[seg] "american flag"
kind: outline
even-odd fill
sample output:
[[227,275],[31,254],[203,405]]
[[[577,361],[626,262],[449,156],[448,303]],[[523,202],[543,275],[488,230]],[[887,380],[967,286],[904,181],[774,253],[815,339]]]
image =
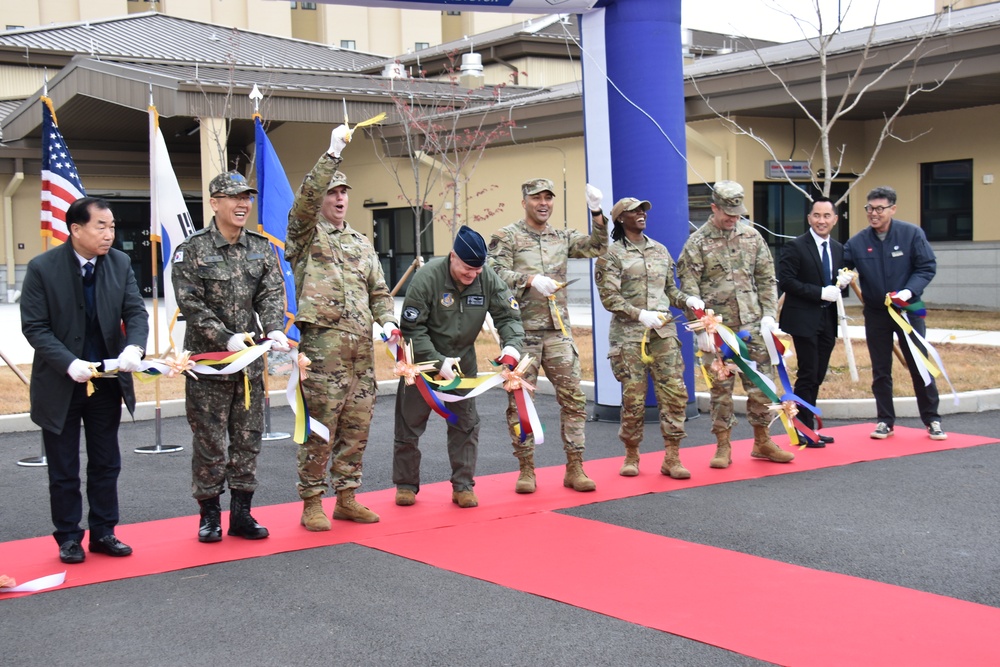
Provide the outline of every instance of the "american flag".
[[40,98],[43,104],[42,138],[41,205],[41,233],[43,237],[51,237],[51,242],[55,245],[65,242],[70,236],[65,220],[66,209],[76,200],[86,195],[77,172],[76,167],[57,125],[51,99],[44,96]]

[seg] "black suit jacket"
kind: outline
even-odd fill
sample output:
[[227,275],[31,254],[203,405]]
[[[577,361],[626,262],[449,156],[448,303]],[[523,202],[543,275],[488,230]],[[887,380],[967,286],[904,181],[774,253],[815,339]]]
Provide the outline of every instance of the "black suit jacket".
[[[781,330],[793,336],[813,336],[820,332],[822,326],[834,322],[832,335],[836,336],[836,318],[820,317],[824,308],[836,308],[835,304],[821,300],[821,292],[823,284],[820,254],[811,233],[807,231],[786,245],[782,250],[778,264],[777,277],[779,287],[785,294],[779,322]],[[839,269],[844,266],[843,245],[831,237],[829,240],[832,266],[832,274],[835,281]]]
[[[80,264],[69,241],[36,257],[29,262],[20,300],[22,332],[34,350],[30,389],[32,421],[48,431],[62,433],[76,382],[66,374],[69,364],[83,354],[86,319]],[[95,272],[98,319],[109,356],[116,358],[127,345],[145,346],[149,334],[148,316],[127,254],[112,248],[108,254],[97,258]],[[130,412],[134,411],[135,400],[131,373],[119,373],[118,377],[124,400]]]

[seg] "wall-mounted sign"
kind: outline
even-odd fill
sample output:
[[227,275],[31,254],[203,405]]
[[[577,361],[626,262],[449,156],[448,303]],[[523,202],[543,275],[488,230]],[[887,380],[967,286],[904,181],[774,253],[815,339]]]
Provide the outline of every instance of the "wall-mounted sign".
[[765,162],[765,174],[767,179],[810,179],[812,176],[808,161],[784,160],[769,160]]

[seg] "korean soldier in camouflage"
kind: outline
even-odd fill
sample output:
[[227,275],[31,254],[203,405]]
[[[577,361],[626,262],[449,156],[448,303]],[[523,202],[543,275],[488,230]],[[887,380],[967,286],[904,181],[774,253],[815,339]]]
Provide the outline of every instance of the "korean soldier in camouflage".
[[[413,362],[431,362],[437,364],[439,378],[452,381],[458,373],[471,378],[477,376],[478,366],[475,344],[488,312],[492,317],[501,340],[502,350],[498,362],[513,367],[519,360],[524,338],[517,302],[507,286],[486,263],[486,245],[482,235],[463,225],[456,236],[453,249],[447,257],[434,259],[417,271],[408,287],[402,310],[401,325],[403,337],[412,344]],[[415,385],[408,385],[402,377],[397,388],[393,466],[393,481],[397,487],[395,503],[401,506],[414,505],[419,487],[419,470],[421,455],[418,445],[420,436],[424,433],[431,409]],[[447,448],[452,470],[452,501],[461,508],[478,507],[478,499],[473,490],[480,422],[474,398],[446,403],[456,420],[447,424]]]
[[[210,204],[215,214],[207,227],[189,236],[177,249],[172,261],[172,278],[178,307],[187,322],[183,348],[194,354],[226,350],[237,353],[266,331],[275,349],[288,351],[288,342],[282,330],[285,298],[279,265],[267,239],[263,235],[244,229],[256,192],[237,171],[218,175],[209,184]],[[229,535],[252,539],[267,538],[268,530],[257,523],[250,513],[252,498],[257,485],[256,462],[260,450],[263,425],[263,360],[257,360],[243,371],[230,375],[204,375],[186,380],[186,412],[193,434],[192,453],[193,495],[202,508],[198,541],[215,542],[221,540],[220,497],[227,483],[231,492]],[[263,329],[257,327],[258,316]],[[249,390],[249,407],[245,402]]]
[[376,523],[380,516],[356,501],[355,492],[361,483],[363,454],[366,448],[376,397],[373,336],[373,324],[397,343],[400,337],[395,321],[392,301],[377,254],[366,236],[352,229],[345,219],[349,201],[347,177],[338,170],[341,152],[350,138],[346,125],[334,129],[329,147],[303,181],[289,215],[285,252],[295,277],[297,301],[296,323],[302,333],[298,351],[312,362],[301,384],[312,415],[329,429],[329,442],[313,432],[298,450],[298,492],[303,501],[302,525],[309,531],[326,531],[332,528],[320,502],[327,487],[327,468],[329,464],[330,485],[338,497],[332,518],[363,523]]
[[[581,371],[578,351],[572,337],[565,286],[568,258],[599,258],[608,248],[607,222],[601,211],[602,193],[592,186],[587,185],[587,198],[592,217],[592,231],[589,235],[573,230],[561,231],[547,223],[554,209],[554,185],[549,179],[537,178],[522,183],[522,205],[525,211],[525,218],[496,231],[490,242],[489,263],[512,290],[520,304],[526,338],[524,353],[534,360],[523,376],[530,383],[535,385],[540,365],[556,391],[556,400],[560,406],[561,434],[567,462],[564,486],[579,491],[594,491],[596,485],[586,474],[582,466],[585,447],[586,397],[580,387]],[[534,493],[536,486],[534,467],[534,439],[530,434],[522,441],[519,431],[516,404],[512,394],[506,413],[515,456],[519,461],[520,473],[515,488],[516,493]]]
[[659,472],[676,479],[688,479],[691,473],[679,462],[679,443],[686,435],[684,426],[688,394],[683,381],[683,362],[676,328],[670,308],[702,308],[704,304],[696,297],[687,295],[677,288],[674,275],[674,262],[666,247],[645,235],[647,213],[651,207],[650,202],[628,197],[619,200],[612,209],[612,242],[606,255],[598,259],[595,266],[595,280],[602,303],[613,316],[609,331],[609,358],[613,373],[622,386],[622,398],[619,436],[625,446],[626,456],[619,475],[636,476],[639,472],[639,448],[643,437],[647,378],[651,376],[659,409],[661,434],[664,440],[665,456]]
[[[774,263],[764,239],[752,226],[739,219],[748,212],[743,204],[744,192],[741,185],[732,181],[719,181],[713,188],[710,219],[688,238],[678,259],[677,270],[682,291],[697,296],[722,319],[723,324],[735,331],[746,331],[752,336],[747,346],[750,356],[762,374],[771,375],[770,359],[761,339],[761,328],[776,328],[777,293]],[[735,422],[732,393],[736,378],[731,375],[723,380],[712,378],[711,397],[712,430],[717,437],[717,450],[709,465],[714,468],[727,468],[731,462],[730,434]],[[741,380],[747,393],[747,417],[754,430],[752,457],[785,463],[793,460],[794,454],[782,450],[769,437],[769,400],[751,381],[741,374]],[[704,353],[715,354],[714,345],[706,334],[698,336],[698,346]]]

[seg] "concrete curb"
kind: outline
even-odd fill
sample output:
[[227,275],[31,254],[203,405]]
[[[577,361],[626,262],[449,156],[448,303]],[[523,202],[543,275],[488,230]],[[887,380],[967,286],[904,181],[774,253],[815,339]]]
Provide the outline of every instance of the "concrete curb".
[[[1000,388],[959,393],[957,405],[950,394],[942,395],[939,408],[941,415],[984,412],[1000,409]],[[874,398],[868,399],[825,399],[817,402],[824,418],[842,420],[874,420],[876,416]],[[0,433],[38,431],[39,427],[32,422],[28,414],[0,415]],[[915,397],[897,397],[894,401],[897,417],[919,417]],[[161,418],[185,416],[184,398],[161,401]],[[135,421],[156,419],[155,402],[137,403],[135,414]],[[378,382],[378,396],[394,396],[398,383],[397,379]],[[695,393],[698,410],[707,414],[710,410],[710,395],[706,392]],[[270,402],[272,406],[281,407],[288,405],[284,390],[270,391]],[[537,384],[539,394],[554,395],[554,389],[545,377],[539,377]],[[588,400],[594,402],[595,382],[583,381],[581,386]],[[741,415],[746,413],[746,397],[734,396],[734,410]],[[127,421],[131,419],[123,406],[122,420]]]

